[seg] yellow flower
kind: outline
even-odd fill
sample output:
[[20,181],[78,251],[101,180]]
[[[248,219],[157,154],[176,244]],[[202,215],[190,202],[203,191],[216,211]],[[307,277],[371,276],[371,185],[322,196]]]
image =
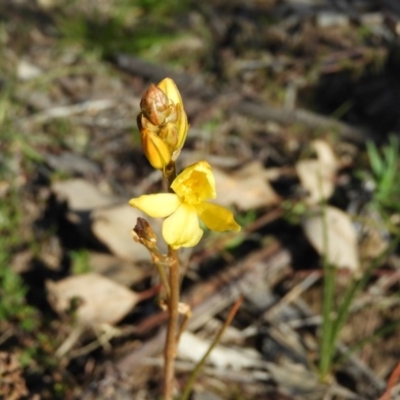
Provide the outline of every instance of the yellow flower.
[[173,182],[171,187],[175,193],[165,193],[141,196],[130,200],[129,204],[141,210],[153,218],[166,218],[163,223],[162,234],[165,240],[172,248],[189,247],[195,246],[201,239],[203,232],[199,225],[199,217],[209,229],[217,231],[225,231],[230,230],[239,231],[240,227],[235,221],[232,213],[226,208],[205,201],[216,198],[215,182],[211,167],[206,161],[201,161],[186,168]]

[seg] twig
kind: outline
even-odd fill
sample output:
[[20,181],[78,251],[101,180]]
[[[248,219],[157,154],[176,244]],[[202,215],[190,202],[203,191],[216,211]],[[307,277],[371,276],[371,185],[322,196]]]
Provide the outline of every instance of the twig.
[[243,300],[242,295],[234,304],[228,316],[223,325],[214,339],[209,348],[198,363],[195,368],[192,372],[187,383],[183,394],[180,400],[188,400],[192,389],[193,384],[206,360],[213,349],[219,343],[222,336],[226,329],[231,323],[239,308]]
[[316,271],[312,272],[303,281],[294,287],[284,296],[281,298],[280,302],[271,307],[264,315],[264,319],[271,321],[277,314],[282,308],[295,301],[301,294],[307,290],[320,278],[320,274]]
[[11,329],[7,329],[4,333],[1,334],[0,339],[0,345],[1,345],[5,342],[11,337],[14,335],[14,330],[10,328]]
[[183,319],[180,325],[176,339],[177,345],[179,344],[179,341],[182,334],[185,330],[191,317],[192,317],[192,311],[190,306],[184,303],[180,303],[179,306],[179,313],[183,315]]
[[288,110],[288,109],[272,107],[266,104],[258,104],[247,101],[240,101],[233,107],[232,112],[255,118],[261,121],[267,122],[271,120],[286,125],[299,123],[304,125],[313,129],[326,129],[331,128],[345,139],[360,143],[365,143],[365,140],[371,136],[368,132],[362,130],[351,126],[335,119],[319,115],[303,109]]
[[68,353],[77,342],[81,336],[84,330],[83,326],[76,326],[70,333],[66,339],[56,351],[55,354],[56,357],[59,358],[63,357],[66,353]]
[[142,76],[154,82],[159,80],[166,76],[172,77],[179,86],[185,88],[184,91],[188,95],[194,95],[205,100],[217,101],[224,96],[228,95],[233,99],[228,109],[231,112],[236,113],[265,122],[273,121],[286,125],[299,123],[304,125],[313,129],[326,129],[331,128],[344,138],[360,144],[364,144],[367,138],[372,138],[371,132],[357,128],[333,118],[322,116],[307,110],[301,109],[288,110],[288,109],[272,107],[265,103],[259,104],[243,100],[238,95],[232,96],[236,91],[228,87],[221,91],[217,91],[211,85],[207,85],[202,77],[191,75],[183,72],[161,67],[152,63],[147,62],[141,59],[120,53],[116,55],[113,60],[119,68],[129,73]]
[[[272,379],[272,375],[260,368],[261,369],[252,368],[251,371],[242,370],[223,370],[217,367],[205,366],[202,371],[207,375],[238,383],[253,384],[259,381],[264,382]],[[194,370],[194,362],[178,360],[175,364],[175,369],[182,373],[188,373]],[[162,359],[155,357],[151,357],[143,359],[142,365],[155,367],[160,367],[163,363]]]
[[379,400],[389,400],[391,396],[391,392],[396,382],[400,377],[400,361],[393,371],[389,378],[387,385],[386,391],[384,393],[380,398]]
[[174,80],[178,87],[182,87],[187,94],[192,94],[199,98],[209,99],[215,97],[217,91],[213,86],[205,84],[204,78],[198,74],[195,75],[163,67],[158,64],[151,63],[139,58],[125,54],[121,53],[114,55],[113,60],[119,68],[131,74],[142,76],[153,82],[157,82],[167,76]]
[[94,100],[83,102],[83,103],[66,106],[61,106],[48,109],[42,112],[36,114],[29,118],[29,122],[44,122],[51,119],[58,118],[68,117],[72,115],[79,114],[85,112],[98,112],[115,106],[116,102],[115,100],[107,99],[101,99],[99,100]]
[[[272,287],[283,275],[287,276],[290,271],[290,255],[288,251],[284,250],[276,243],[260,250],[255,251],[236,264],[227,271],[216,273],[209,281],[195,285],[186,295],[185,302],[191,305],[193,313],[188,325],[188,330],[197,329],[210,319],[210,314],[214,315],[221,310],[222,305],[224,309],[238,297],[238,292],[243,286],[243,277],[247,276],[252,283],[258,279],[267,280]],[[165,335],[165,330],[161,329],[156,336],[148,340],[139,348],[123,356],[117,363],[118,370],[124,374],[129,374],[142,365],[144,359],[162,352]],[[167,313],[161,313],[150,317],[136,327],[136,335],[143,336],[163,324],[167,318]]]

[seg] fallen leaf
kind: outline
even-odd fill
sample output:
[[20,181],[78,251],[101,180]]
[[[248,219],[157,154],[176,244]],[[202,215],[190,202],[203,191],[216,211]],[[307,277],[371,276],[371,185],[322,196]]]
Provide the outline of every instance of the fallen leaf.
[[60,198],[67,201],[69,209],[72,211],[89,211],[95,208],[107,206],[115,203],[118,199],[98,189],[98,187],[84,179],[77,178],[79,179],[73,179],[57,182],[52,185],[53,192]]
[[72,276],[56,282],[52,281],[46,281],[46,287],[48,291],[49,302],[58,313],[62,315],[70,309],[72,299],[79,299],[79,305],[76,311],[76,318],[82,325],[89,326],[97,326],[103,324],[114,324],[118,322],[128,314],[139,300],[139,296],[134,292],[119,284],[103,276],[93,273]]
[[110,254],[94,252],[90,252],[88,263],[91,271],[97,273],[125,286],[131,286],[139,282],[152,273],[152,268],[143,268],[129,261],[124,261]]
[[217,203],[227,207],[235,205],[242,210],[248,210],[277,204],[280,200],[280,198],[271,186],[266,178],[266,171],[260,163],[254,162],[244,167],[233,174],[228,174],[217,168],[213,169],[216,183],[217,199]]
[[[86,176],[95,175],[100,173],[100,168],[98,164],[82,155],[73,151],[62,151],[62,152],[55,154],[49,152],[43,153],[43,157],[48,165],[52,168],[63,173],[75,175],[77,174]],[[88,139],[88,134],[83,129],[79,130],[74,133],[74,138],[73,143],[69,144],[69,146],[79,152],[79,145],[85,146],[84,142]],[[82,179],[73,179],[62,182],[67,184],[78,181],[85,182],[89,185],[91,185],[95,188],[92,184]],[[75,193],[75,196],[79,196],[79,193]]]
[[332,149],[327,142],[320,140],[316,140],[311,143],[317,155],[317,159],[301,160],[296,164],[296,170],[303,188],[307,191],[308,196],[305,200],[309,205],[318,204],[321,200],[328,199],[333,194],[335,186],[335,180],[338,164]]
[[135,261],[150,260],[150,256],[148,250],[140,244],[133,241],[131,234],[132,229],[136,224],[138,217],[144,218],[149,221],[158,237],[161,237],[159,221],[150,218],[140,211],[129,206],[128,201],[109,194],[105,193],[93,184],[83,179],[73,179],[55,183],[51,188],[57,197],[67,202],[68,206],[67,219],[78,227],[81,235],[86,238],[93,235],[112,252],[115,256],[128,261]]
[[[95,210],[91,213],[92,223],[92,230],[95,236],[115,255],[123,259],[132,261],[145,260],[150,260],[150,256],[148,250],[142,245],[136,242],[132,239],[131,232],[135,225],[138,217],[144,218],[150,223],[158,238],[161,238],[160,227],[160,223],[148,217],[138,209],[133,208],[126,203],[113,207]],[[159,242],[159,248],[163,250],[162,239]]]
[[37,78],[38,77],[43,74],[43,72],[40,68],[33,64],[25,60],[22,60],[18,63],[16,71],[18,79],[23,80],[21,81],[26,81]]
[[294,392],[299,393],[315,393],[322,392],[324,388],[315,372],[309,369],[305,365],[298,363],[294,363],[283,356],[279,363],[267,362],[266,366],[268,371],[276,382],[283,387],[288,388]]
[[[238,348],[226,347],[221,345],[217,345],[210,354],[207,359],[207,362],[219,368],[223,369],[230,368],[235,370],[239,370],[245,368],[252,368],[262,364],[261,357],[259,353],[253,349],[249,348]],[[194,363],[198,363],[210,346],[211,342],[200,338],[197,336],[189,332],[184,332],[180,339],[178,347],[178,354],[180,358],[192,361]]]
[[[310,242],[319,254],[326,257],[328,262],[340,268],[346,268],[354,272],[358,271],[360,266],[358,249],[357,234],[354,226],[348,214],[337,208],[330,206],[326,206],[324,210],[320,207],[316,207],[309,212],[304,218],[302,222],[302,226],[306,236]],[[326,236],[327,244],[323,243]]]
[[311,144],[315,151],[317,155],[318,160],[323,164],[333,169],[337,169],[338,165],[338,163],[335,155],[331,147],[327,142],[323,140],[317,139],[318,140],[314,140]]

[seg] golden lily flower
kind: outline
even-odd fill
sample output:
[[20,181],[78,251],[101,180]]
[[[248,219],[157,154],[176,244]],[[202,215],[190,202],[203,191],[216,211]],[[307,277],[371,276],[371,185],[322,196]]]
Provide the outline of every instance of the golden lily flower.
[[141,210],[153,218],[165,218],[162,228],[162,234],[166,242],[174,249],[195,246],[201,239],[203,232],[199,225],[199,218],[209,229],[217,231],[237,231],[241,229],[234,219],[232,212],[225,208],[205,201],[216,198],[215,181],[210,165],[204,160],[185,168],[182,173],[176,177],[171,186],[174,193],[165,193],[141,196],[130,200],[129,204]]
[[184,144],[189,127],[186,113],[185,113],[181,96],[173,80],[169,78],[165,78],[157,86],[152,85],[146,93],[142,97],[140,105],[142,111],[138,116],[138,125],[141,137],[142,147],[145,154],[152,166],[157,169],[164,169],[171,161],[176,161]]

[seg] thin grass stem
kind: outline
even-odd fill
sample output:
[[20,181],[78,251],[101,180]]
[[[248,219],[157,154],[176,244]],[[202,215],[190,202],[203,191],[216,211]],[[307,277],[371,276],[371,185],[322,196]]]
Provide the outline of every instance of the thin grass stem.
[[223,334],[227,328],[231,323],[237,312],[243,300],[243,297],[240,297],[234,304],[231,309],[229,314],[223,325],[220,329],[210,346],[206,352],[197,364],[191,374],[185,387],[181,400],[188,400],[192,390],[193,385],[200,371],[209,355],[214,348],[220,341]]
[[329,245],[328,230],[326,218],[326,205],[321,203],[322,213],[323,235],[323,250],[324,258],[323,256],[324,284],[323,293],[322,316],[323,317],[322,326],[320,353],[320,363],[319,367],[321,380],[326,381],[331,365],[333,353],[333,321],[334,299],[336,280],[336,268],[329,263],[328,259]]

